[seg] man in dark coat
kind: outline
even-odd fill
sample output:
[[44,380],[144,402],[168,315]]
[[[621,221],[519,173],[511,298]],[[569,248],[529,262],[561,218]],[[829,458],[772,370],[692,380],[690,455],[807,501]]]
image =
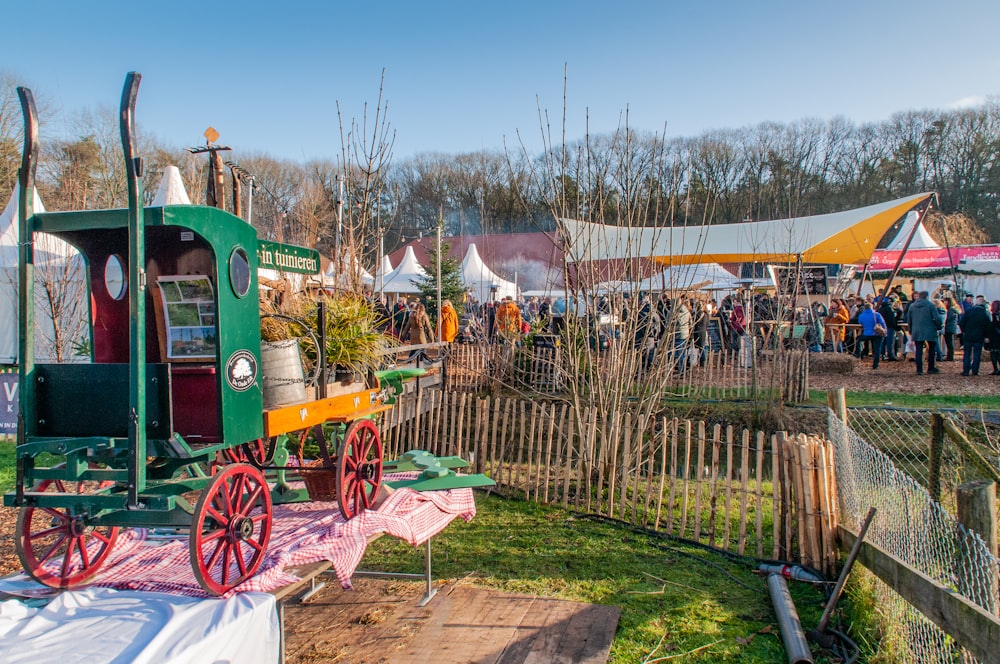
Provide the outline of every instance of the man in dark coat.
[[942,313],[928,298],[929,294],[926,290],[915,294],[915,299],[909,307],[906,314],[906,321],[916,348],[915,353],[916,371],[917,375],[923,375],[923,355],[926,349],[927,355],[927,374],[934,374],[941,373],[935,365],[935,350],[938,336],[944,322]]
[[641,371],[647,371],[651,368],[655,355],[657,341],[661,331],[661,322],[659,316],[647,297],[642,296],[639,303],[639,309],[636,315],[634,342],[634,347],[641,352]]
[[397,301],[392,314],[392,326],[397,337],[401,337],[403,329],[406,327],[409,316],[409,311],[407,303],[404,297],[400,296]]
[[962,376],[978,375],[984,342],[988,341],[992,332],[991,318],[984,303],[974,305],[959,317],[959,325],[962,331],[963,357],[963,367]]
[[894,362],[897,361],[897,356],[895,344],[895,337],[899,326],[894,308],[890,297],[884,297],[881,302],[878,312],[885,320],[887,332],[883,341],[882,352],[885,360]]

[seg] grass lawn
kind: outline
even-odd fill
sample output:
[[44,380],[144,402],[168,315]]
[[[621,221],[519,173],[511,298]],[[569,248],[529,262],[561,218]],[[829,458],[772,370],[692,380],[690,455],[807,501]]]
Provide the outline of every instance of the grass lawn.
[[[499,590],[618,606],[623,611],[612,649],[612,662],[646,662],[668,657],[680,661],[771,663],[785,660],[784,650],[764,578],[754,573],[756,562],[746,558],[733,558],[684,542],[651,535],[620,524],[591,519],[564,510],[480,493],[477,497],[478,516],[469,524],[457,520],[433,542],[434,573],[437,578],[458,579]],[[365,568],[421,573],[423,558],[414,554],[413,548],[398,540],[384,537],[370,546],[365,557]],[[804,629],[815,627],[822,612],[824,598],[821,589],[801,582],[788,582]],[[816,650],[818,662],[834,662]]]
[[[1000,395],[946,395],[924,394],[906,394],[894,392],[861,392],[847,391],[846,396],[848,406],[887,406],[931,410],[936,409],[991,410],[1000,410]],[[826,391],[811,390],[809,404],[826,406]]]
[[16,462],[15,449],[15,442],[10,442],[0,441],[0,492],[6,492],[14,488],[16,477],[15,466]]

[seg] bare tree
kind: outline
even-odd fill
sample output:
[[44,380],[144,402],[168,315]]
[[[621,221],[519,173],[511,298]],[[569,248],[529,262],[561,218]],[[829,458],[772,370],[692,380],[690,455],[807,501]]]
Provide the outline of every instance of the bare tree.
[[[337,107],[341,138],[341,167],[346,199],[342,200],[343,208],[338,217],[334,243],[335,251],[334,260],[336,264],[347,268],[347,272],[355,277],[353,287],[360,291],[360,257],[364,255],[366,246],[373,246],[381,233],[382,213],[385,205],[384,198],[390,189],[387,180],[395,137],[395,131],[388,119],[389,106],[385,96],[385,71],[383,70],[380,82],[378,98],[373,108],[366,102],[359,119],[346,120],[339,101]],[[335,200],[340,200],[339,183]]]
[[0,72],[0,198],[5,201],[13,190],[17,177],[17,173],[20,163],[20,150],[23,128],[21,122],[21,112],[16,90],[17,85],[12,74]]

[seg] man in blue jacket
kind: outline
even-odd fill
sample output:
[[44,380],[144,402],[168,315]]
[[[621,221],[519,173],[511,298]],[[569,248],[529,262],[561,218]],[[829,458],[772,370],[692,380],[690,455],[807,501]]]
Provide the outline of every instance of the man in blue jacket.
[[927,356],[927,374],[934,374],[941,373],[935,365],[935,351],[938,335],[943,326],[944,319],[941,311],[928,300],[929,294],[926,290],[917,293],[906,314],[906,321],[916,348],[915,353],[916,371],[917,375],[923,375],[923,356],[926,349]]

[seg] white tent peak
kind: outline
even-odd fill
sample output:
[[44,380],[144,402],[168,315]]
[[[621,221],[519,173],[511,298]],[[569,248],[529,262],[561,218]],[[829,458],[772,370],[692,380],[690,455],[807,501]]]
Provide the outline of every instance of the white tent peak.
[[[20,226],[18,220],[20,188],[16,184],[9,201],[0,215],[0,364],[16,364],[18,348],[18,273]],[[60,290],[60,296],[71,302],[86,302],[85,272],[78,252],[61,238],[45,233],[35,233],[33,239],[36,285],[46,281],[52,286]],[[36,360],[53,362],[56,356],[54,326],[50,309],[46,306],[43,290],[35,285]],[[87,329],[87,306],[69,306],[59,317],[60,326],[67,339],[78,337]],[[33,196],[33,213],[44,213],[45,209],[36,189]]]
[[415,273],[421,276],[426,276],[426,272],[417,259],[412,246],[407,246],[400,264],[392,271],[409,274]]
[[190,205],[191,201],[184,186],[179,169],[173,165],[169,165],[164,168],[163,176],[156,194],[151,204],[151,207],[160,207],[168,205]]
[[[10,199],[0,215],[0,246],[9,247],[17,247],[19,234],[19,222],[18,218],[19,206],[20,185],[18,181],[14,187]],[[34,192],[33,210],[37,213],[45,212],[44,206],[36,188]]]
[[427,277],[427,273],[419,263],[411,246],[407,246],[402,259],[397,267],[389,273],[384,275],[381,290],[387,293],[401,293],[414,294],[420,292],[416,280]]
[[479,302],[487,302],[494,298],[501,299],[506,296],[517,297],[517,285],[500,277],[487,267],[481,258],[475,243],[471,243],[469,246],[461,266],[461,278],[464,285]]
[[373,288],[380,292],[384,292],[383,285],[387,276],[393,272],[393,267],[390,259],[387,255],[383,255],[380,263],[374,275]]
[[[20,184],[16,183],[10,199],[0,215],[0,266],[17,269],[18,260],[19,230],[19,204]],[[60,260],[79,255],[77,251],[62,239],[49,234],[37,233],[34,238],[34,258],[36,263],[42,263],[54,260]],[[34,192],[33,213],[42,213],[46,211],[36,188]]]
[[[905,217],[904,221],[900,229],[894,238],[886,248],[886,251],[902,251],[905,245],[906,240],[919,218],[916,212],[911,210]],[[908,249],[937,249],[941,248],[939,244],[935,242],[921,222],[909,245]]]

